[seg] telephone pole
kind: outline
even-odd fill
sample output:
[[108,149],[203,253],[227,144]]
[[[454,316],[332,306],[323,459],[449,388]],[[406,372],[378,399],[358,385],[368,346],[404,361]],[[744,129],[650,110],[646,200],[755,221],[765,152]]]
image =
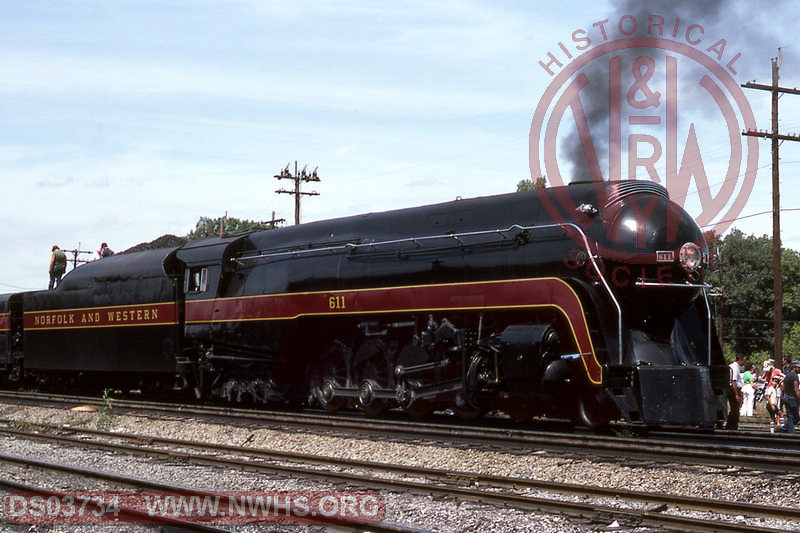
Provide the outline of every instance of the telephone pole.
[[317,191],[307,192],[300,191],[301,182],[317,182],[321,181],[317,174],[317,167],[311,173],[307,173],[305,165],[300,173],[298,173],[297,165],[297,161],[295,161],[294,175],[289,172],[289,164],[278,174],[273,177],[280,179],[290,179],[294,181],[294,190],[287,190],[281,189],[274,192],[279,193],[283,193],[295,195],[295,224],[300,224],[300,203],[301,196],[305,195],[312,196],[319,195]]
[[278,224],[286,222],[284,218],[282,218],[276,219],[276,215],[275,211],[272,211],[272,216],[271,220],[267,221],[262,221],[261,223],[265,225],[269,225],[269,229],[274,229],[276,228]]
[[782,309],[783,299],[781,253],[780,218],[779,167],[779,152],[780,140],[800,141],[800,135],[781,135],[778,130],[778,100],[781,93],[800,95],[800,90],[785,88],[778,85],[781,56],[779,48],[779,57],[771,59],[772,67],[772,85],[766,85],[749,82],[742,85],[742,87],[761,90],[770,91],[772,99],[772,132],[750,130],[744,131],[742,135],[769,138],[772,142],[772,192],[773,214],[773,260],[774,282],[774,360],[777,368],[783,368],[783,316]]
[[87,263],[91,261],[87,259],[78,259],[78,254],[91,254],[94,252],[87,250],[80,250],[80,241],[77,248],[70,250],[62,250],[63,252],[72,254],[72,259],[68,259],[68,262],[73,262],[73,269],[77,267],[79,263]]

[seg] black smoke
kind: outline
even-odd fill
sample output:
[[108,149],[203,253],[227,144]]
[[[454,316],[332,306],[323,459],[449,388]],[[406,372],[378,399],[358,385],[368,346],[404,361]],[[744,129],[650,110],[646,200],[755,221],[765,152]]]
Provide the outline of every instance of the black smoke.
[[[788,15],[796,10],[789,0],[783,0],[766,4],[735,0],[686,1],[664,0],[649,2],[628,0],[619,4],[615,12],[608,15],[605,30],[610,41],[633,36],[647,36],[647,21],[652,14],[663,17],[663,37],[685,43],[685,31],[690,24],[699,24],[703,27],[702,42],[697,48],[707,54],[706,49],[721,39],[727,40],[723,65],[737,53],[742,53],[736,61],[734,78],[741,83],[757,78],[764,83],[770,83],[770,57],[777,55],[776,27],[782,29],[781,35],[791,35],[797,31],[789,26],[796,18]],[[581,90],[580,96],[603,176],[608,177],[608,158],[609,148],[619,151],[619,147],[609,146],[608,131],[609,92],[608,87],[608,63],[601,60],[595,60],[583,70],[591,82]],[[694,98],[692,92],[700,93],[696,80],[703,75],[702,67],[683,62],[679,72],[680,114],[690,116],[709,113],[709,109],[699,104],[703,98]],[[572,181],[590,179],[586,156],[577,131],[573,130],[561,140],[560,150],[572,167]],[[623,70],[623,86],[634,58],[644,53],[652,57],[658,64],[663,65],[664,52],[650,47],[646,51],[634,48],[621,51]],[[637,23],[637,31],[632,35],[623,35],[619,30],[619,20],[626,15],[634,17]],[[783,51],[784,59],[796,64],[796,50],[790,48]],[[663,79],[663,68],[652,81],[657,86]],[[679,25],[677,36],[672,38],[672,30],[677,21]],[[623,120],[622,140],[627,138],[626,126]],[[622,177],[627,178],[624,159]],[[775,49],[766,48],[774,42]],[[600,33],[593,27],[595,37]],[[626,93],[623,87],[623,101]]]

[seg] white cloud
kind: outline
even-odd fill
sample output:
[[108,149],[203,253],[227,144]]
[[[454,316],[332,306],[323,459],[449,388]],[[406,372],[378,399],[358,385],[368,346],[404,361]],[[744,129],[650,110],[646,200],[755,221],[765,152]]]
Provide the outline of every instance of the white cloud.
[[[45,287],[50,245],[95,247],[104,240],[118,251],[166,233],[185,234],[199,217],[229,215],[241,218],[293,217],[292,197],[273,194],[280,185],[271,176],[294,159],[320,168],[319,196],[303,200],[305,221],[511,191],[528,173],[528,133],[533,110],[550,79],[536,64],[574,31],[613,13],[608,3],[584,2],[574,6],[506,1],[407,1],[393,2],[292,0],[88,2],[67,5],[20,3],[4,7],[0,34],[0,185],[20,200],[5,203],[0,223],[13,230],[0,238],[0,247],[15,251],[15,260],[0,262],[0,283]],[[762,173],[746,213],[770,208],[768,167]],[[797,105],[787,98],[781,100],[782,127],[800,123]],[[784,166],[784,207],[798,202],[790,185],[797,168]],[[769,101],[750,95],[760,127],[768,125]],[[782,84],[793,86],[800,67],[787,55]],[[800,149],[784,143],[781,162],[800,161]],[[764,76],[767,83],[769,50],[755,49],[748,54],[764,54]],[[707,161],[723,158],[722,150],[708,145]],[[769,232],[769,217],[755,217],[751,222]],[[785,230],[785,238],[796,238],[790,223]],[[762,161],[768,162],[768,146],[762,143]]]
[[501,86],[469,88],[444,80],[420,80],[410,73],[408,78],[390,86],[374,79],[344,76],[340,79],[332,79],[309,72],[274,72],[240,71],[207,65],[169,64],[131,59],[122,60],[101,56],[64,54],[55,52],[46,55],[25,53],[0,52],[0,93],[61,101],[79,98],[108,98],[114,95],[154,98],[185,98],[189,97],[242,100],[273,105],[290,105],[305,108],[306,112],[317,110],[400,115],[410,113],[426,113],[434,117],[461,116],[493,112],[518,111],[531,105],[527,98]]

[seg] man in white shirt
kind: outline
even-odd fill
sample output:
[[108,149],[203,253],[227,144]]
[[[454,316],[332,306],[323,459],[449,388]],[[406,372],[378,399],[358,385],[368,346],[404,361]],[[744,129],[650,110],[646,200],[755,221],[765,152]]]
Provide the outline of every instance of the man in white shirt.
[[730,377],[728,393],[729,409],[726,425],[726,429],[730,430],[734,430],[738,429],[740,411],[742,404],[742,394],[743,380],[742,371],[746,357],[738,353],[735,361],[729,365],[730,371]]

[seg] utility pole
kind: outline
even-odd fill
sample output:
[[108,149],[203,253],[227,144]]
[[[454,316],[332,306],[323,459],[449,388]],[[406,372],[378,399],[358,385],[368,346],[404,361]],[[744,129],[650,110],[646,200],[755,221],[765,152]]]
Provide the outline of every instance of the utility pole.
[[80,241],[76,249],[68,250],[62,250],[66,253],[72,254],[73,258],[67,261],[73,263],[73,269],[77,267],[79,263],[87,263],[91,260],[82,259],[78,259],[78,254],[92,254],[92,251],[84,250],[80,250]]
[[319,195],[317,191],[307,192],[300,191],[301,182],[317,182],[321,181],[317,174],[317,167],[311,173],[307,173],[305,165],[300,173],[298,173],[297,166],[297,161],[295,161],[295,168],[293,176],[289,170],[289,164],[278,174],[273,177],[280,179],[291,179],[295,182],[294,190],[287,190],[281,189],[274,192],[279,193],[283,193],[295,195],[295,224],[300,224],[300,203],[301,196],[306,195],[310,196]]
[[794,141],[800,141],[800,135],[781,135],[778,130],[778,102],[780,93],[800,95],[800,90],[779,87],[778,83],[781,60],[781,54],[779,48],[779,58],[771,58],[772,68],[772,85],[766,85],[749,82],[742,85],[741,87],[769,91],[772,97],[772,132],[747,130],[742,135],[769,138],[772,142],[772,192],[773,214],[773,255],[774,289],[774,359],[777,368],[783,368],[783,315],[782,311],[783,299],[781,253],[780,220],[779,167],[779,141],[787,140]]
[[262,224],[271,226],[270,227],[270,229],[275,229],[277,225],[277,224],[286,222],[284,218],[276,219],[276,215],[275,211],[272,211],[272,215],[271,220],[262,222]]

